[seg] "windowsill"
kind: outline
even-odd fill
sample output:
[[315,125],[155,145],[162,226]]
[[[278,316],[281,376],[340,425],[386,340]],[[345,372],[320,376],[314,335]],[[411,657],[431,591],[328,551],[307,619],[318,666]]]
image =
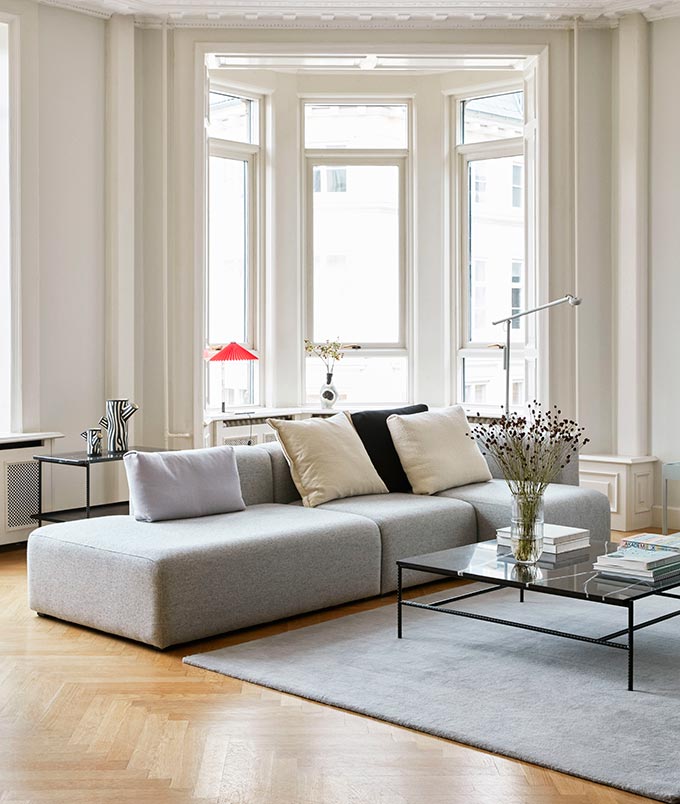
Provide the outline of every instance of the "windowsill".
[[[403,407],[412,403],[385,402],[370,404],[357,403],[353,404],[349,403],[336,405],[332,408],[324,408],[313,405],[305,405],[294,407],[282,407],[278,408],[259,406],[245,406],[228,410],[224,413],[220,411],[209,411],[204,414],[204,423],[209,424],[216,421],[271,417],[289,415],[299,415],[322,414],[331,415],[335,412],[366,410],[383,410],[393,408]],[[502,408],[496,407],[486,409],[469,405],[462,405],[466,415],[471,419],[499,419],[503,414]],[[430,406],[431,410],[442,409],[442,406]]]

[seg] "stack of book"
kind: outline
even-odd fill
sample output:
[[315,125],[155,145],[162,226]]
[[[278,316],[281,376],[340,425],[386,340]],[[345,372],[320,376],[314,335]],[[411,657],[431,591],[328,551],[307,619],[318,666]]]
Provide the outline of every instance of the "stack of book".
[[[588,530],[550,524],[544,524],[543,554],[559,555],[568,552],[587,549],[590,544],[590,535]],[[511,547],[511,527],[505,527],[497,531],[497,543],[501,546]]]
[[666,580],[680,575],[680,551],[662,548],[657,550],[633,546],[623,546],[614,552],[598,557],[593,566],[601,576],[624,581],[655,583],[659,581]]

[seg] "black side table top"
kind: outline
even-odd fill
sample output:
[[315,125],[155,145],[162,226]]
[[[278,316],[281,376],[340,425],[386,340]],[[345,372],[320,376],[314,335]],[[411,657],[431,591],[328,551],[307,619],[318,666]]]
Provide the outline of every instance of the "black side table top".
[[159,452],[170,451],[166,448],[156,447],[132,446],[126,451],[116,452],[108,452],[105,450],[99,455],[90,455],[85,451],[80,451],[50,455],[34,455],[33,458],[40,462],[54,463],[68,465],[86,466],[99,463],[103,463],[122,460],[127,451],[149,452]]

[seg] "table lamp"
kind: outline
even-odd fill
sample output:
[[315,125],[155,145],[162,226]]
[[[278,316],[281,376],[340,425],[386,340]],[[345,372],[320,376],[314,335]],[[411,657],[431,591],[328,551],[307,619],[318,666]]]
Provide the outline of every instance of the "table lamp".
[[225,346],[209,359],[212,361],[221,361],[222,383],[222,413],[226,412],[225,375],[225,363],[228,361],[253,361],[258,360],[257,356],[235,342],[231,342]]

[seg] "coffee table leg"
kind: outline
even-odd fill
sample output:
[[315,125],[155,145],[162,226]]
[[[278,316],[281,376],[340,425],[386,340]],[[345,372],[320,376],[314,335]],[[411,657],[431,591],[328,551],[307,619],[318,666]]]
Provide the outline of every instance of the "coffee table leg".
[[398,582],[397,619],[397,635],[400,640],[402,637],[402,567],[398,565]]
[[633,691],[634,673],[634,604],[630,603],[628,607],[628,690]]

